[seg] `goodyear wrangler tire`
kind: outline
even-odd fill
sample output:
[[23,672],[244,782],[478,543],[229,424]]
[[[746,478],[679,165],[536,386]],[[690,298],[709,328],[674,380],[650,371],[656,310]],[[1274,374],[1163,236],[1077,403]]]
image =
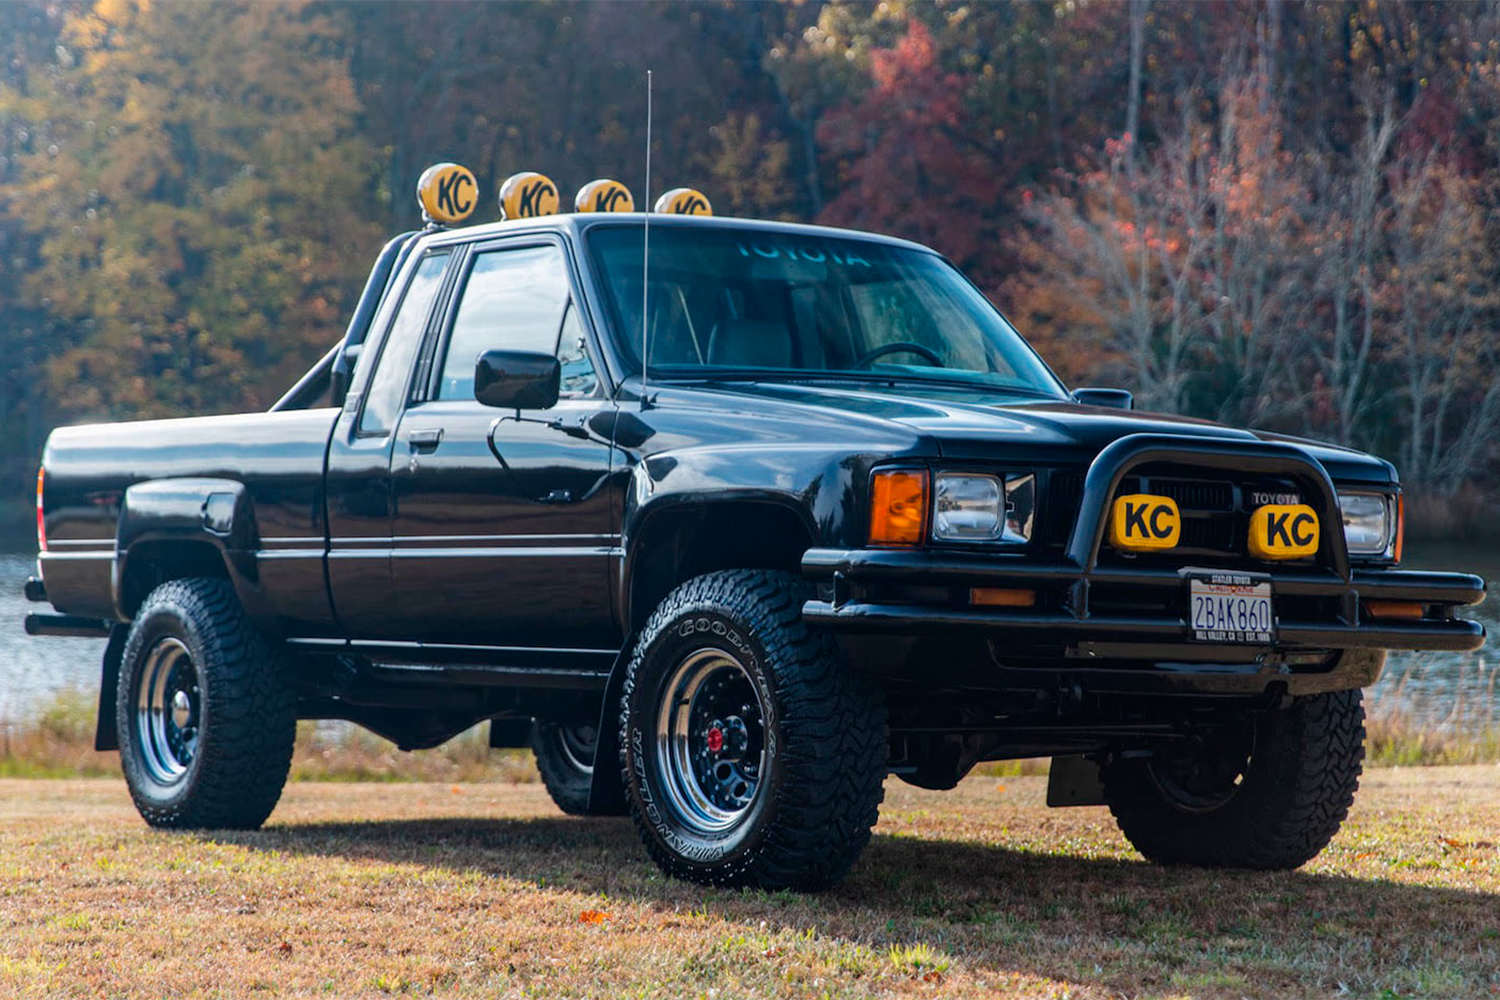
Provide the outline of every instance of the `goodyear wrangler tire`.
[[645,627],[630,664],[621,704],[622,779],[633,818],[651,858],[669,875],[706,884],[817,891],[841,881],[868,842],[882,799],[888,744],[884,704],[876,691],[840,664],[830,639],[810,632],[800,617],[806,587],[789,573],[739,570],[707,574],[688,581],[668,596]]
[[1144,760],[1117,760],[1102,770],[1106,799],[1121,831],[1144,856],[1159,863],[1272,870],[1297,868],[1317,855],[1338,831],[1352,802],[1362,768],[1364,733],[1361,691],[1351,690],[1300,698],[1287,709],[1261,713],[1251,734],[1201,744],[1174,755]]
[[138,812],[151,826],[171,828],[258,828],[275,808],[287,776],[295,738],[296,701],[283,653],[248,621],[228,581],[201,578],[169,581],[150,593],[133,621],[123,655],[116,707],[122,769]]
[[[601,796],[599,801],[591,802],[598,741],[595,726],[562,723],[538,719],[532,725],[531,744],[542,780],[555,804],[565,813],[582,816],[624,815],[625,810],[618,794]],[[616,776],[612,770],[601,777],[614,781]]]

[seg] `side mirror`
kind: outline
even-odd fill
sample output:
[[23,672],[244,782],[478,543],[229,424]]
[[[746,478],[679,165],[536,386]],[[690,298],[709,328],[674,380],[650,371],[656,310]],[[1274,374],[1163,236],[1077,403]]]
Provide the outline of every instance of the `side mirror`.
[[500,408],[527,409],[549,409],[559,400],[561,371],[558,358],[553,355],[534,352],[491,350],[481,355],[475,366],[474,397],[484,405]]
[[1113,388],[1099,388],[1080,388],[1073,391],[1072,395],[1075,401],[1081,404],[1129,410],[1133,409],[1133,396],[1130,391]]

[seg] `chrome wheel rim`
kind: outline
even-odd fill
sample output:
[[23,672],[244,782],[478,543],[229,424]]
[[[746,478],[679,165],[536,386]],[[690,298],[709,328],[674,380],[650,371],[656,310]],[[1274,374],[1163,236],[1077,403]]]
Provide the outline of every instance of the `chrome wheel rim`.
[[677,664],[664,687],[657,723],[657,757],[665,803],[680,824],[697,833],[718,834],[735,826],[754,805],[766,769],[764,710],[759,691],[742,663],[732,654],[716,648],[703,648],[688,655]]
[[141,672],[136,691],[136,746],[142,763],[152,780],[161,785],[170,786],[182,781],[196,756],[201,720],[201,697],[197,669],[186,646],[176,638],[163,637],[151,648]]
[[595,727],[586,725],[559,725],[557,729],[560,748],[570,767],[583,774],[592,774],[597,742],[597,732]]

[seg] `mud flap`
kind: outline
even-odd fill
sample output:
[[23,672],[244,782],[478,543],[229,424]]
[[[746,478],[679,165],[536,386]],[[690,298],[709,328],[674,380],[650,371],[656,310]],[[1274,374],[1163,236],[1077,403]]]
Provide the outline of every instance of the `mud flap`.
[[1050,807],[1085,806],[1106,804],[1099,766],[1096,762],[1084,756],[1053,756],[1050,768],[1046,804]]
[[100,752],[120,749],[116,710],[117,692],[124,648],[129,629],[129,625],[118,623],[112,626],[102,660],[99,705],[96,726],[95,749]]
[[634,632],[628,636],[610,674],[600,711],[593,773],[590,790],[589,811],[591,815],[623,815],[628,811],[621,776],[621,750],[619,738],[621,701],[630,656],[633,652],[638,634]]

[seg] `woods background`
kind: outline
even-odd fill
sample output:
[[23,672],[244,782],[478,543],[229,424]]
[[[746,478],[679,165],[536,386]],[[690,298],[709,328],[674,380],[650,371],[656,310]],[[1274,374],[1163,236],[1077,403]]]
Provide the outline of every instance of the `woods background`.
[[1324,438],[1376,451],[1398,463],[1429,532],[1493,530],[1500,457],[1500,9],[1493,3],[1125,2],[983,3],[149,3],[59,1],[0,5],[0,502],[23,513],[46,432],[58,422],[219,412],[266,406],[339,336],[378,246],[417,221],[413,185],[427,163],[454,158],[479,175],[491,219],[497,183],[522,168],[548,172],[566,193],[598,175],[621,178],[642,198],[645,69],[655,70],[654,176],[660,189],[688,183],[707,192],[720,214],[813,221],[902,235],[933,245],[965,268],[1070,382],[1131,387],[1140,405]]

